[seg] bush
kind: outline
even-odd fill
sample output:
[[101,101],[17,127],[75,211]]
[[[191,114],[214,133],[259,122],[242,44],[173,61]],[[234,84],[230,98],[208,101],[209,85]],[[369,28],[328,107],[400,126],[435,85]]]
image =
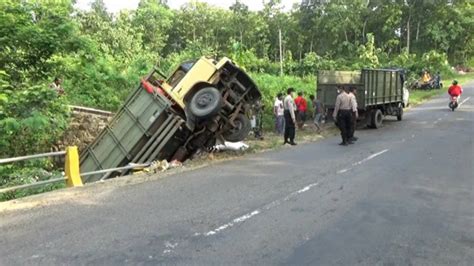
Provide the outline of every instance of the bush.
[[[46,180],[60,176],[60,172],[57,170],[52,170],[56,167],[49,160],[41,159],[4,165],[0,165],[0,187],[9,187],[26,184],[31,184],[40,181]],[[4,193],[0,193],[0,201],[4,201],[53,190],[56,189],[65,187],[65,182],[58,182],[57,183],[45,185],[35,188],[30,188],[17,190]]]
[[389,66],[401,67],[407,70],[410,78],[415,79],[419,78],[422,71],[426,69],[433,73],[440,72],[444,75],[450,76],[451,74],[450,66],[447,60],[447,56],[443,53],[437,52],[433,50],[418,56],[415,54],[410,54],[405,51],[400,54],[396,57],[390,61]]
[[5,89],[0,96],[4,99],[1,101],[0,126],[0,157],[9,157],[48,151],[59,138],[68,125],[69,111],[66,100],[62,97],[58,97],[56,92],[45,86],[31,86],[20,89]]
[[[69,112],[68,104],[64,97],[58,97],[56,92],[44,85],[32,85],[24,83],[16,89],[7,84],[8,75],[4,72],[0,79],[0,85],[2,89],[0,96],[0,158],[21,156],[29,154],[48,152],[62,135],[68,124]],[[6,187],[44,180],[51,178],[52,174],[43,169],[54,169],[52,162],[48,160],[34,160],[36,161],[0,165],[0,187]],[[62,186],[60,183],[36,189],[30,189],[0,194],[0,201],[41,192]]]

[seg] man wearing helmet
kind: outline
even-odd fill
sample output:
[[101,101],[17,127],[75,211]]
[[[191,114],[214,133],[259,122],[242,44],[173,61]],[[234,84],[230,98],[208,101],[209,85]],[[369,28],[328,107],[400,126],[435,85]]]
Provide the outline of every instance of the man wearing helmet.
[[463,92],[463,91],[460,85],[458,85],[458,81],[456,80],[454,80],[449,88],[448,93],[451,97],[457,97],[459,100],[459,98]]

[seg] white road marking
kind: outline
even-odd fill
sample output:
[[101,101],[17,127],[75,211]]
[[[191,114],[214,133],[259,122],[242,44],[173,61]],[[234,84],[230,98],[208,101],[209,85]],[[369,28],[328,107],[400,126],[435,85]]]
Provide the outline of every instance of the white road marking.
[[340,170],[336,173],[340,174],[344,173],[350,170],[351,169],[343,169],[341,170]]
[[299,194],[310,190],[313,186],[317,185],[317,183],[315,183],[310,185],[309,185],[305,187],[304,188],[297,191],[296,194]]
[[214,235],[221,231],[231,227],[238,223],[239,223],[243,222],[251,218],[256,215],[260,214],[260,210],[256,209],[258,210],[255,210],[242,216],[236,218],[231,222],[225,224],[219,227],[204,234],[205,236],[209,236]]
[[460,108],[464,103],[470,99],[470,97],[468,97],[462,101],[459,105]]
[[[300,190],[292,192],[284,198],[279,200],[276,200],[266,205],[261,209],[257,209],[253,211],[241,216],[234,219],[230,222],[220,226],[217,228],[201,235],[207,236],[211,236],[216,234],[224,230],[232,227],[237,224],[241,223],[248,220],[257,215],[262,213],[262,210],[269,210],[279,205],[283,202],[289,201],[291,199],[299,195],[300,194],[308,191],[314,187],[319,185],[319,181],[308,185]],[[195,233],[194,236],[200,236],[200,233]]]
[[377,153],[373,154],[362,160],[358,162],[354,163],[353,162],[353,166],[355,166],[359,165],[376,157],[383,154],[384,153],[390,150],[388,149],[384,149],[386,150],[383,150]]

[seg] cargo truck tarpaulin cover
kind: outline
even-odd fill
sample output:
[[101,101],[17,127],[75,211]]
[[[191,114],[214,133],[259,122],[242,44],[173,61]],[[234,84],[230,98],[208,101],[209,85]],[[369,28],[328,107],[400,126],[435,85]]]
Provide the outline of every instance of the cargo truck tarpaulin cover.
[[396,116],[400,122],[403,117],[403,109],[408,106],[409,92],[405,86],[405,75],[403,70],[399,69],[364,69],[361,71],[319,71],[317,75],[317,97],[324,105],[328,109],[328,113],[332,113],[336,100],[338,87],[355,87],[357,90],[357,97],[359,117],[358,123],[365,123],[368,127],[375,128],[381,127],[383,122],[384,116]]
[[[218,142],[238,142],[247,137],[251,128],[249,119],[246,115],[253,104],[261,98],[261,94],[256,85],[249,76],[228,58],[223,58],[218,61],[203,57],[197,60],[182,63],[168,78],[159,69],[155,68],[143,79],[137,89],[133,91],[109,124],[86,150],[82,151],[80,158],[81,173],[90,172],[124,166],[130,163],[142,164],[156,160],[183,161],[189,158],[199,150],[213,147]],[[91,182],[126,174],[129,170],[103,174],[99,174],[83,177],[83,183]]]

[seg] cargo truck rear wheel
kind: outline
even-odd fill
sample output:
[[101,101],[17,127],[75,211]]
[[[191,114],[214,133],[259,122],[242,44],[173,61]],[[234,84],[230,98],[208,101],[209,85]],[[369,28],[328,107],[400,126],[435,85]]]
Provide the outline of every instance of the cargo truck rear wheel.
[[383,122],[383,114],[381,110],[379,109],[375,110],[372,110],[371,115],[371,127],[376,129],[381,127]]
[[244,140],[248,135],[251,129],[251,124],[249,119],[243,114],[239,114],[235,119],[234,121],[235,127],[223,133],[223,136],[225,140],[232,142],[238,142]]
[[398,113],[397,115],[397,119],[398,121],[402,121],[403,117],[403,107],[399,107]]
[[203,119],[211,117],[217,114],[221,110],[222,104],[222,97],[220,93],[216,88],[212,87],[204,87],[195,93],[191,99],[189,103],[189,110],[193,116],[199,119]]

